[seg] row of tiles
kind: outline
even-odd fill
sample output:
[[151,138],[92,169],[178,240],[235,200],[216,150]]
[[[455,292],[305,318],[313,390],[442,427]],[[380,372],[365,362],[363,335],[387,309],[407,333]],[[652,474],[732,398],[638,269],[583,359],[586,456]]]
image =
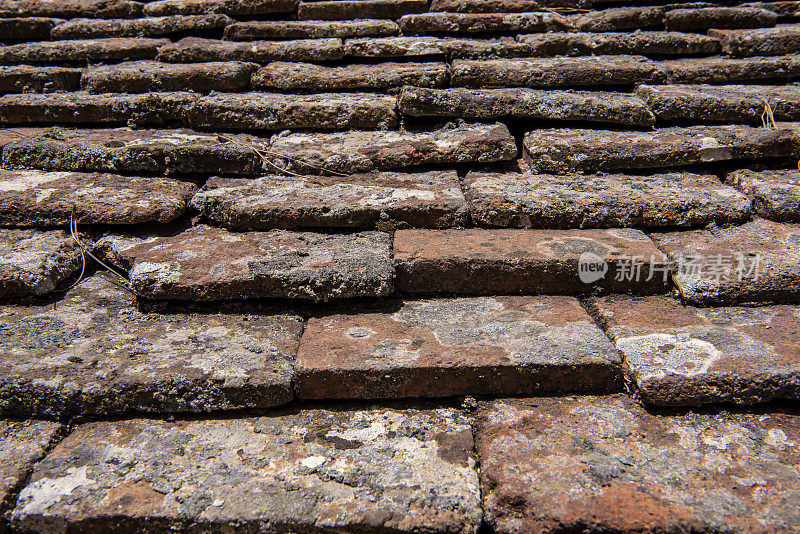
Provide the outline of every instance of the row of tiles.
[[[738,226],[646,235],[636,229],[578,230],[398,230],[394,236],[375,231],[350,234],[326,234],[280,230],[236,233],[203,225],[161,235],[147,233],[106,235],[94,245],[94,254],[127,274],[134,292],[144,299],[197,301],[201,302],[267,298],[284,298],[316,301],[397,295],[589,294],[600,291],[648,295],[668,292],[671,280],[686,301],[703,304],[797,302],[800,283],[798,226],[759,219]],[[3,230],[3,297],[12,298],[51,293],[82,271],[82,254],[75,240],[59,231]]]
[[[270,131],[314,129],[319,130],[397,130],[403,118],[418,117],[436,120],[449,119],[493,119],[560,122],[601,123],[631,127],[650,127],[660,123],[746,123],[776,128],[775,121],[800,121],[800,90],[797,86],[683,85],[639,85],[635,94],[598,91],[554,91],[516,88],[500,89],[439,89],[404,86],[397,97],[372,93],[322,93],[307,95],[253,92],[241,93],[216,93],[204,96],[188,92],[163,92],[135,94],[73,92],[46,94],[13,94],[0,97],[0,125],[9,126],[46,124],[155,126],[178,125],[201,130],[243,130]],[[427,84],[447,73],[432,66],[416,64],[395,71],[395,79],[413,77]],[[276,79],[281,69],[273,66],[256,72],[257,79]],[[224,83],[226,71],[221,68],[220,83]],[[210,74],[216,64],[202,68]],[[181,82],[172,79],[170,85]]]
[[75,19],[67,21],[51,18],[0,18],[0,39],[54,40],[120,37],[162,37],[172,35],[224,33],[225,39],[239,41],[325,37],[381,37],[399,35],[516,33],[555,32],[613,32],[651,29],[684,32],[703,32],[713,29],[746,29],[775,27],[779,14],[762,8],[750,7],[711,7],[680,9],[647,6],[609,9],[566,16],[555,12],[497,13],[470,14],[445,12],[401,15],[397,21],[363,18],[345,21],[312,20],[236,22],[225,14],[155,16],[135,19]]
[[[0,65],[79,63],[112,63],[128,60],[157,58],[168,63],[239,60],[260,63],[272,61],[336,61],[345,58],[426,58],[445,57],[451,59],[507,58],[539,56],[582,56],[594,54],[640,54],[658,56],[683,56],[715,54],[719,50],[742,59],[758,56],[778,56],[800,52],[800,25],[792,24],[757,30],[710,30],[711,36],[665,31],[617,32],[598,34],[582,32],[555,32],[488,39],[422,36],[408,36],[361,38],[322,38],[278,41],[263,40],[244,42],[227,41],[196,37],[186,37],[173,43],[166,39],[150,38],[104,38],[20,43],[0,47]],[[652,61],[653,68],[670,63]]]
[[73,218],[81,225],[126,225],[173,222],[190,212],[232,230],[309,229],[350,229],[391,231],[400,228],[510,227],[551,229],[628,227],[646,229],[736,224],[747,221],[753,214],[780,222],[800,223],[800,172],[796,170],[738,170],[728,174],[725,186],[714,176],[689,173],[670,173],[646,175],[550,175],[529,173],[521,163],[515,171],[469,171],[462,182],[455,171],[434,171],[411,173],[386,172],[338,177],[298,177],[271,175],[250,179],[211,177],[200,190],[195,183],[168,178],[130,177],[104,173],[81,173],[57,171],[0,170],[0,225],[10,227],[66,227]]
[[295,399],[386,399],[486,395],[490,396],[596,394],[621,392],[627,379],[644,402],[654,406],[695,406],[722,403],[753,404],[779,399],[800,399],[800,344],[800,306],[695,308],[665,296],[638,297],[614,295],[589,299],[586,311],[575,297],[563,296],[501,296],[392,301],[306,308],[311,317],[306,323],[297,312],[261,304],[210,306],[172,306],[140,310],[131,301],[131,295],[99,274],[85,279],[54,303],[5,304],[0,309],[0,369],[0,413],[13,417],[62,417],[70,415],[107,415],[142,411],[152,413],[193,412],[265,408],[286,404]]
[[12,502],[11,525],[27,532],[142,530],[157,532],[285,529],[293,531],[328,530],[370,532],[478,533],[483,519],[497,534],[591,529],[620,532],[690,531],[695,532],[793,532],[798,530],[800,419],[794,411],[665,416],[650,414],[623,396],[504,400],[481,403],[475,415],[451,408],[404,409],[373,407],[362,409],[308,409],[262,417],[171,421],[140,419],[81,424],[47,453],[63,431],[59,424],[42,422],[3,422],[0,461],[6,499],[15,483],[25,486]]

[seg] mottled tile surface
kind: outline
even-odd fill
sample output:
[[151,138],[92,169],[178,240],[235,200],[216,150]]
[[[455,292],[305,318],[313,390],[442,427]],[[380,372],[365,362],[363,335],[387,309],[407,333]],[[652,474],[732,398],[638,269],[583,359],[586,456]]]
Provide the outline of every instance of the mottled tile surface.
[[568,297],[480,297],[472,298],[406,301],[393,311],[338,314],[311,318],[305,330],[297,360],[296,388],[299,398],[370,398],[469,395],[561,394],[569,392],[609,392],[621,389],[621,359],[607,338],[594,323],[575,298]]
[[36,461],[40,459],[62,428],[61,424],[53,422],[31,420],[27,421],[15,421],[1,420],[0,425],[0,504],[4,509],[9,506],[12,495],[28,475]]
[[800,529],[798,460],[800,451],[800,415],[785,413],[728,413],[676,416],[661,416],[648,413],[626,396],[606,397],[574,397],[497,401],[485,404],[479,416],[478,449],[481,460],[481,482],[487,523],[498,533],[525,532],[556,532],[565,530],[629,532],[714,532],[725,531],[758,532],[791,532]]
[[81,254],[77,245],[67,233],[58,230],[46,231],[11,229],[0,229],[0,294],[0,299],[45,295],[58,289],[71,277],[77,274],[81,266]]
[[21,494],[12,519],[18,527],[49,531],[69,527],[81,530],[142,529],[152,532],[171,532],[176,529],[270,531],[333,531],[454,532],[475,533],[480,523],[481,513],[470,420],[452,409],[396,411],[387,408],[361,411],[306,410],[294,415],[237,419],[173,422],[141,419],[83,425],[57,447],[40,465]]
[[635,382],[643,400],[648,403],[673,406],[723,402],[750,403],[767,401],[777,398],[800,399],[800,308],[793,306],[695,308],[666,297],[634,298],[619,296],[611,296],[591,301],[589,309],[596,316],[625,358],[626,369]]
[[752,199],[754,211],[765,218],[781,222],[800,222],[800,170],[772,170],[756,171],[745,169],[729,173],[726,182],[736,187]]

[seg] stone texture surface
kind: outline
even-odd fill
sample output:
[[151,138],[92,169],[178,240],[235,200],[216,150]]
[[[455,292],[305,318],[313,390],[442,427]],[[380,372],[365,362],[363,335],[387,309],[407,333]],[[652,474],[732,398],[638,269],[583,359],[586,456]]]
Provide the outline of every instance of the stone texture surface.
[[28,93],[51,92],[63,90],[70,91],[79,89],[82,71],[76,68],[62,67],[45,67],[25,65],[17,66],[0,66],[0,93]]
[[109,38],[98,39],[32,42],[0,47],[0,65],[40,64],[79,63],[113,62],[155,58],[160,46],[166,45],[169,41],[165,39],[131,38]]
[[79,271],[81,264],[81,254],[79,248],[64,231],[43,231],[12,229],[0,229],[0,299],[45,295],[59,289],[65,282]]
[[664,9],[660,7],[642,6],[644,7],[624,7],[603,9],[577,15],[573,17],[575,27],[581,31],[588,32],[602,32],[643,29],[662,26],[664,19]]
[[794,170],[755,171],[747,169],[742,169],[728,174],[726,182],[736,187],[752,199],[754,211],[762,217],[781,222],[800,222],[800,171]]
[[437,62],[423,63],[403,63],[387,62],[376,64],[352,64],[332,67],[306,63],[272,62],[258,70],[252,77],[253,89],[287,91],[337,91],[360,90],[384,90],[395,91],[404,85],[428,87],[444,87],[448,81],[448,69],[446,64]]
[[398,227],[420,227],[443,228],[467,225],[468,209],[455,171],[432,171],[421,173],[384,172],[342,177],[293,177],[270,175],[255,180],[249,179],[212,178],[192,200],[193,206],[205,217],[228,228],[241,229],[304,228],[377,228],[388,230]]
[[0,424],[0,505],[6,510],[12,503],[12,496],[20,485],[32,470],[33,466],[45,453],[48,448],[57,438],[62,429],[60,424],[53,422],[31,420],[23,422],[3,420]]
[[385,312],[329,315],[310,319],[303,336],[296,363],[296,389],[299,398],[378,398],[470,395],[563,394],[569,392],[609,392],[621,389],[620,356],[574,297],[545,297],[499,297],[426,300],[405,302],[398,309]]
[[665,25],[668,30],[681,31],[704,31],[712,28],[717,29],[734,29],[772,27],[776,24],[779,15],[766,9],[751,7],[706,7],[702,8],[674,9],[667,11],[665,15]]
[[176,16],[144,18],[136,19],[73,19],[57,26],[52,30],[51,35],[53,39],[90,39],[120,37],[158,37],[175,34],[194,33],[207,33],[215,30],[220,32],[223,28],[234,21],[225,15],[215,15]]
[[581,530],[605,532],[790,532],[800,528],[798,512],[798,448],[800,444],[800,420],[795,412],[694,414],[671,416],[650,414],[626,396],[606,397],[543,398],[501,401],[485,404],[480,414],[477,434],[486,522],[499,534],[515,532],[556,532],[560,530]]
[[272,154],[267,161],[273,169],[305,174],[360,173],[381,169],[392,169],[435,164],[488,163],[514,159],[517,155],[516,143],[504,124],[467,124],[426,131],[352,132],[324,134],[319,133],[293,134],[273,139],[270,149]]
[[76,130],[49,129],[37,134],[26,135],[6,145],[2,153],[5,168],[87,172],[101,171],[125,174],[207,174],[256,175],[261,172],[262,160],[252,148],[241,143],[256,147],[267,148],[266,140],[243,135],[226,136],[238,142],[224,142],[215,135],[184,130],[132,130],[127,128],[94,130],[88,129]]
[[445,54],[445,49],[440,38],[427,36],[399,36],[397,37],[371,38],[360,38],[348,39],[344,44],[346,56],[355,57],[388,58],[395,57],[434,56],[441,56]]
[[140,312],[132,302],[132,296],[98,275],[83,281],[54,306],[50,305],[7,306],[0,309],[1,348],[0,412],[18,417],[34,416],[57,417],[69,414],[113,414],[134,411],[158,412],[192,412],[276,406],[292,400],[293,363],[303,323],[299,316],[251,307],[244,313],[198,311],[193,313],[160,314]]
[[50,18],[46,17],[15,17],[13,18],[0,18],[0,34],[4,39],[43,40],[49,40],[50,36],[50,32],[53,27],[63,22],[63,19]]
[[511,14],[493,13],[470,14],[439,12],[404,15],[399,20],[400,28],[404,35],[416,35],[448,33],[526,32],[536,32],[559,31],[570,29],[572,25],[567,18],[556,13],[544,12],[515,13]]
[[645,227],[701,226],[713,223],[720,225],[746,221],[751,213],[751,202],[746,196],[723,184],[714,176],[685,173],[642,175],[603,174],[599,175],[548,175],[524,173],[470,171],[463,182],[473,221],[477,225],[500,227],[552,228]]
[[800,77],[800,55],[788,55],[786,56],[739,58],[716,57],[690,58],[662,61],[661,66],[664,72],[664,81],[671,83],[742,83],[787,82]]
[[244,16],[261,15],[277,13],[291,13],[297,8],[298,0],[159,0],[146,3],[142,13],[147,16],[188,15],[195,15],[217,13],[225,14],[231,16]]
[[698,122],[720,122],[762,124],[769,117],[765,112],[768,104],[776,120],[800,120],[800,91],[793,86],[735,85],[714,86],[692,84],[694,85],[666,85],[660,86],[642,85],[637,88],[636,92],[660,120],[690,120]]
[[145,237],[131,236],[107,236],[98,241],[95,250],[128,272],[132,287],[145,298],[202,301],[254,298],[298,298],[323,301],[335,298],[372,297],[386,296],[393,291],[393,271],[390,257],[391,245],[389,236],[381,231],[331,235],[283,231],[233,233],[223,229],[199,225],[173,235]]
[[0,225],[11,226],[68,226],[72,217],[81,224],[139,224],[147,222],[169,222],[184,214],[197,187],[193,183],[160,177],[127,177],[111,174],[99,173],[47,172],[31,170],[0,170]]
[[288,96],[284,94],[272,93],[250,92],[238,94],[217,93],[199,98],[185,109],[185,119],[191,128],[222,129],[244,129],[267,130],[302,129],[340,130],[359,129],[363,130],[396,128],[398,123],[396,97],[366,93],[330,93]]
[[534,119],[599,122],[643,126],[649,126],[655,124],[655,118],[641,98],[631,95],[598,91],[551,91],[520,88],[482,89],[455,88],[451,89],[437,89],[406,87],[401,92],[398,101],[400,111],[405,114],[415,116],[482,118],[490,119],[506,117]]
[[783,302],[797,302],[800,298],[800,227],[757,219],[740,226],[651,235],[660,249],[669,255],[675,266],[674,281],[684,299],[696,304],[729,304]]
[[432,0],[430,10],[436,12],[441,11],[448,12],[471,13],[489,13],[512,12],[522,12],[535,11],[541,7],[541,3],[536,0]]
[[158,60],[173,63],[211,62],[218,61],[237,61],[263,63],[274,61],[325,61],[342,59],[345,53],[341,40],[337,38],[276,41],[235,42],[192,37],[187,37],[161,47],[158,52]]
[[395,35],[400,31],[397,23],[386,20],[365,20],[332,21],[253,21],[231,24],[225,28],[225,38],[234,41],[245,41],[265,39],[305,39],[328,38],[342,38],[372,36],[388,36]]
[[88,93],[82,92],[37,94],[11,94],[0,97],[0,124],[8,125],[37,123],[42,124],[54,123],[125,124],[132,126],[152,124],[158,125],[178,118],[183,108],[195,99],[195,95],[187,92],[132,94],[115,94],[111,93],[97,95]]
[[[394,254],[396,273],[396,286],[399,292],[411,294],[443,293],[468,295],[519,294],[583,294],[598,290],[647,294],[660,293],[666,290],[668,279],[664,256],[643,232],[631,229],[587,230],[505,230],[466,229],[462,230],[401,230],[395,233]],[[595,264],[598,268],[591,272],[581,271],[581,265]]]
[[0,4],[0,17],[49,17],[72,18],[85,17],[108,18],[134,18],[140,16],[142,12],[142,2],[127,0],[3,0]]
[[632,32],[607,32],[603,33],[579,32],[551,32],[517,36],[518,40],[530,46],[530,56],[545,56],[624,55],[669,56],[702,55],[715,53],[720,50],[719,42],[714,38],[703,35],[678,32],[654,31],[636,31]]
[[760,159],[774,157],[793,157],[800,152],[800,141],[791,129],[767,129],[736,125],[720,126],[702,126],[663,128],[652,131],[623,131],[576,129],[545,129],[528,132],[524,137],[525,157],[533,172],[608,171],[614,170],[659,168],[742,159]]
[[457,60],[453,62],[451,73],[451,85],[480,88],[491,87],[580,87],[630,85],[649,82],[658,79],[660,64],[641,56],[588,56],[574,58],[570,57],[517,59],[502,59],[481,61],[471,60]]
[[528,57],[533,55],[532,46],[527,43],[517,41],[509,36],[486,39],[449,37],[440,39],[439,45],[449,59],[490,59],[505,58]]
[[141,61],[94,67],[86,70],[81,79],[81,88],[90,93],[106,93],[110,92],[141,93],[157,91],[191,91],[206,93],[213,91],[230,92],[240,91],[249,87],[251,74],[256,70],[257,66],[253,64],[233,61],[190,64],[168,64],[152,61]]
[[695,308],[682,306],[680,302],[666,297],[633,298],[621,296],[611,296],[593,301],[589,308],[624,356],[626,371],[636,385],[640,396],[646,403],[664,406],[682,406],[724,402],[748,404],[781,398],[800,399],[800,350],[796,335],[800,329],[800,308],[791,306]]
[[170,422],[140,419],[85,424],[63,441],[46,460],[38,465],[14,512],[13,521],[19,528],[43,530],[72,529],[84,530],[141,529],[151,532],[172,532],[176,530],[321,531],[461,532],[474,534],[482,518],[470,419],[451,409],[400,411],[386,408],[356,411],[330,410],[305,410],[301,413],[270,417]]
[[729,55],[742,57],[751,56],[767,56],[789,54],[800,52],[800,25],[779,25],[773,28],[747,29],[736,30],[714,29],[709,30],[709,35],[719,39],[722,45],[722,50]]
[[319,1],[302,1],[298,7],[298,19],[303,20],[316,20],[379,19],[397,19],[403,15],[424,12],[428,10],[428,0],[337,0]]
[[742,7],[757,7],[766,9],[774,12],[778,15],[779,19],[795,18],[800,10],[800,4],[795,0],[780,0],[776,1],[756,2],[749,2],[742,4]]

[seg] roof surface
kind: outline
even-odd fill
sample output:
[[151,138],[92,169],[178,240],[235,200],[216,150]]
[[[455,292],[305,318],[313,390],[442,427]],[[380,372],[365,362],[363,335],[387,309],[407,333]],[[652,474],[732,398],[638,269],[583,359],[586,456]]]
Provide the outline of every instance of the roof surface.
[[800,88],[800,2],[639,2],[620,0],[0,0],[0,530],[45,532],[388,532],[443,533],[626,532],[799,532],[800,518]]

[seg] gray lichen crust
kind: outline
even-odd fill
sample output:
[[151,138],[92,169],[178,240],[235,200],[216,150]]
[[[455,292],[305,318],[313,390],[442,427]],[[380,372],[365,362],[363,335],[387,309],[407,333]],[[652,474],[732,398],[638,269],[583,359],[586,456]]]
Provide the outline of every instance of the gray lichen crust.
[[55,230],[47,231],[8,229],[0,229],[0,299],[30,296],[41,296],[52,292],[61,287],[66,280],[77,273],[81,266],[81,255],[78,245],[64,232]]

